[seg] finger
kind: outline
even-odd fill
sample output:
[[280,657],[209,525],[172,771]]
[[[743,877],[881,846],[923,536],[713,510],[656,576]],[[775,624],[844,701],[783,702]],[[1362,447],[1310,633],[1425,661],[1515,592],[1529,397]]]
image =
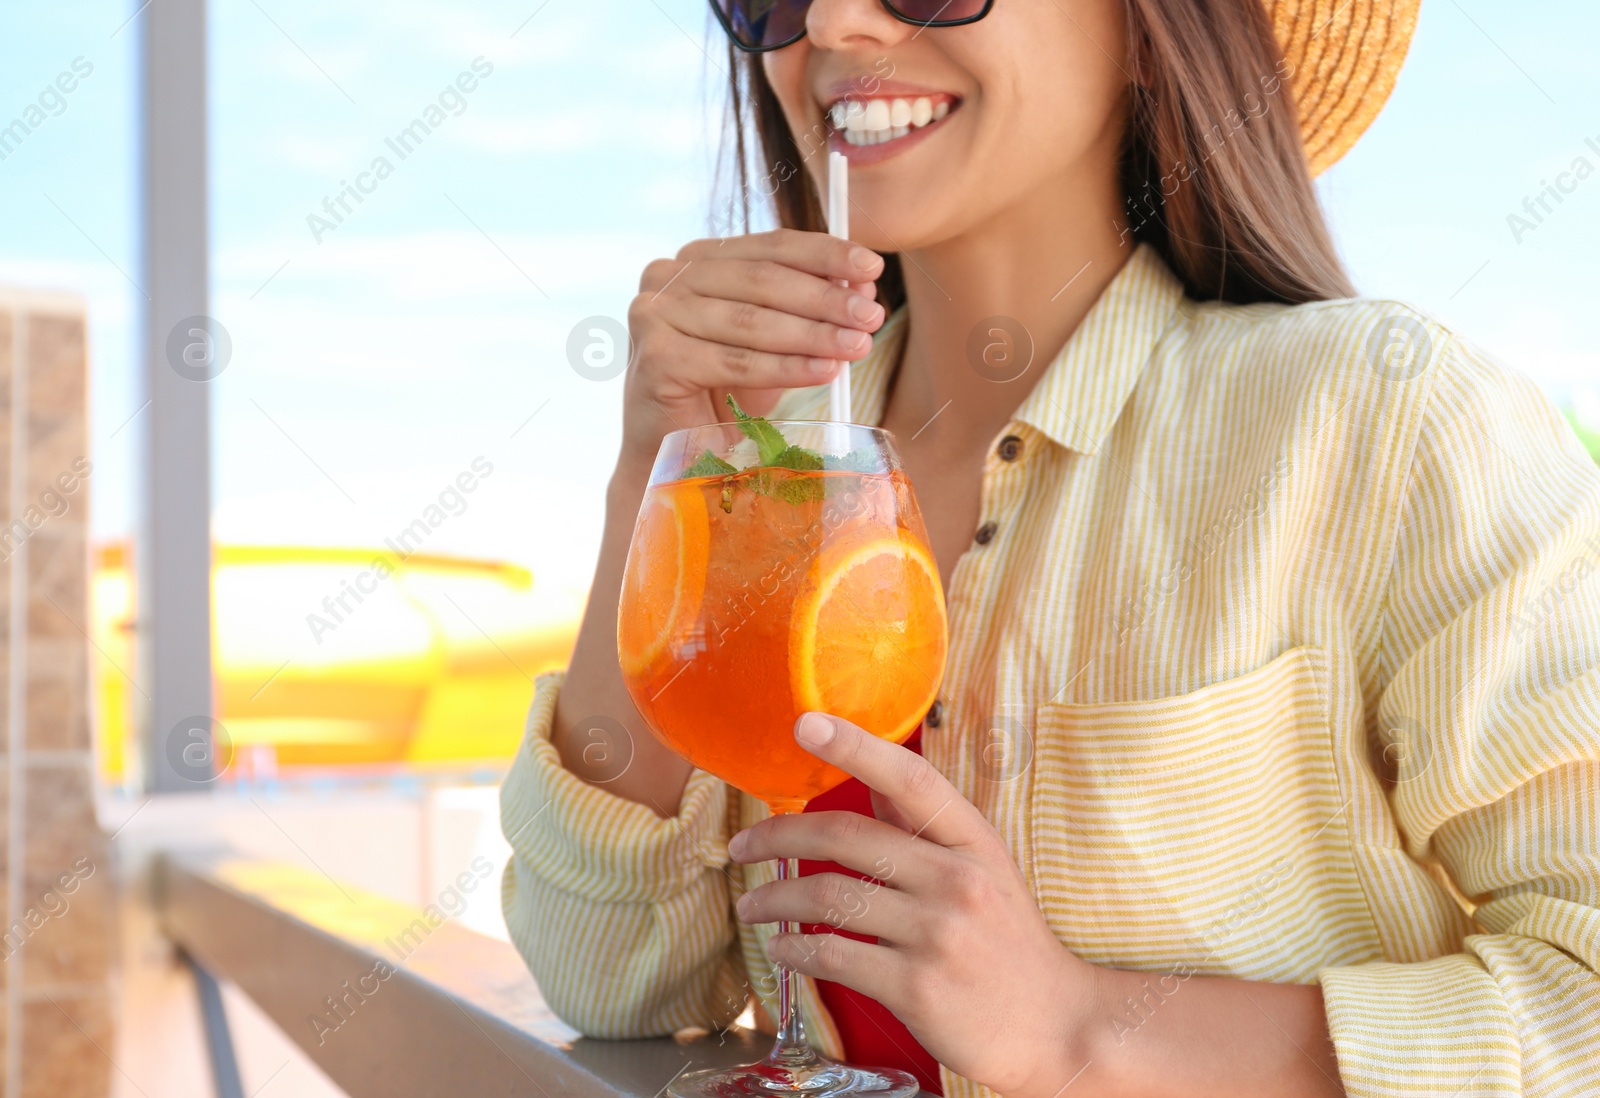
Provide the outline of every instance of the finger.
[[[743,410],[753,416],[769,416],[778,402],[787,390],[780,388],[767,389],[738,387],[730,387],[728,391]],[[726,422],[734,418],[731,409],[723,402],[718,402],[712,393],[712,402],[715,407],[715,417],[720,421]]]
[[787,857],[817,861],[831,861],[897,888],[914,890],[918,885],[938,877],[941,870],[939,855],[950,856],[936,845],[914,838],[909,831],[855,812],[833,811],[773,816],[730,838],[729,857],[739,865]]
[[869,790],[871,805],[876,818],[908,833],[915,832],[920,825],[908,818],[892,800],[875,790]]
[[897,943],[903,942],[916,917],[913,898],[877,883],[837,873],[821,873],[795,879],[776,881],[760,886],[741,897],[736,906],[738,917],[743,923],[758,924],[787,920],[798,923],[825,925],[835,930],[843,929]]
[[824,233],[782,228],[765,232],[694,241],[679,250],[678,260],[717,259],[771,259],[824,278],[839,280],[877,279],[885,265],[882,257],[868,248]]
[[884,309],[872,296],[771,260],[734,260],[695,264],[683,270],[681,277],[671,285],[674,290],[686,290],[709,298],[750,303],[801,317],[870,332],[876,330],[885,318]]
[[905,974],[909,962],[890,946],[862,942],[834,933],[818,934],[787,933],[773,935],[765,949],[771,961],[801,974],[842,984],[876,1000],[893,1011],[900,1005],[898,991],[909,983]]
[[769,308],[746,301],[690,295],[674,306],[664,318],[683,334],[711,342],[744,347],[768,353],[801,355],[811,357],[856,360],[871,351],[871,335],[859,327],[809,319],[778,309]]
[[699,339],[674,331],[662,343],[655,359],[661,367],[661,385],[668,396],[687,397],[710,389],[718,394],[713,403],[720,404],[720,393],[730,390],[786,389],[816,385],[830,380],[839,369],[839,359],[755,351],[747,346],[728,345]]
[[914,834],[945,847],[966,847],[983,843],[992,831],[983,815],[924,757],[901,746],[869,734],[852,723],[825,713],[807,712],[796,721],[795,740],[809,752],[852,775],[893,803],[906,822],[915,824]]

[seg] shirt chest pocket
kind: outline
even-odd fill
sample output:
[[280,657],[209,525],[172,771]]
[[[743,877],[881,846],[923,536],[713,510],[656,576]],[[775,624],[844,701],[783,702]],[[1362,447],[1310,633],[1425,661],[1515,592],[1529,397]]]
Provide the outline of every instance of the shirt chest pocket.
[[1377,936],[1350,856],[1345,802],[1334,767],[1329,719],[1326,653],[1296,647],[1250,673],[1185,695],[1149,701],[1043,705],[1038,709],[1032,810],[1034,883],[1042,909],[1057,937],[1086,960],[1147,969],[1187,963],[1198,970],[1288,982],[1312,980],[1318,967],[1377,956]]

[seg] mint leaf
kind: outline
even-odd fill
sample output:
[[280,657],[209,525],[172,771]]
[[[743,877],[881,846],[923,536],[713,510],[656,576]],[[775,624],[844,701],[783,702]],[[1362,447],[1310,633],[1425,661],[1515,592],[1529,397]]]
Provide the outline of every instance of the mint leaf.
[[[800,473],[819,472],[827,468],[858,468],[862,471],[877,471],[881,464],[875,452],[867,449],[845,456],[853,465],[839,466],[814,450],[788,443],[778,429],[766,419],[746,414],[730,393],[726,398],[727,405],[734,413],[740,431],[757,445],[758,464],[747,470],[741,480],[752,492],[792,504],[818,501],[825,497],[826,487],[822,478],[785,475],[784,470]],[[707,460],[720,461],[708,451],[692,468],[700,468]],[[699,475],[713,475],[724,470],[707,466]],[[731,498],[724,492],[723,509],[731,512]]]
[[749,479],[748,486],[754,493],[767,496],[792,505],[818,501],[824,498],[825,486],[822,478],[810,477],[796,477],[787,475],[778,468],[757,470]]
[[803,447],[790,445],[777,455],[771,464],[783,468],[801,471],[810,471],[824,469],[824,459],[816,452]]
[[681,475],[682,479],[699,477],[728,475],[737,471],[735,466],[717,456],[707,448],[695,462],[685,469]]
[[752,417],[742,410],[730,392],[726,398],[726,403],[734,412],[737,424],[741,431],[757,445],[759,463],[764,466],[775,464],[779,455],[789,447],[780,431],[762,417]]
[[823,467],[832,470],[840,470],[865,474],[884,473],[889,470],[881,452],[875,447],[868,446],[853,450],[841,456],[826,455],[823,459]]

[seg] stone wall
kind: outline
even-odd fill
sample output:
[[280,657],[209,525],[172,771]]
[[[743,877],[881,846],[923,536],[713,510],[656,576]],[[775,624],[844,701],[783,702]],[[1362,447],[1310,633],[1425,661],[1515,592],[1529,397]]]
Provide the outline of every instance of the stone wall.
[[6,496],[0,540],[0,759],[0,840],[6,932],[0,946],[2,1098],[99,1098],[109,1093],[114,1026],[110,983],[116,915],[107,840],[95,823],[89,711],[88,506],[93,471],[87,427],[87,362],[84,308],[77,298],[0,290],[0,490]]

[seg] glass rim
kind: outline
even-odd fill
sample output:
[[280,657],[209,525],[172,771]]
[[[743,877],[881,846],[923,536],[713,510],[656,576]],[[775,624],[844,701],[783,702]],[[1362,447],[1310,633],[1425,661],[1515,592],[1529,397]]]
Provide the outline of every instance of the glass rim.
[[[767,467],[765,462],[747,460],[750,455],[734,456],[740,452],[759,447],[759,443],[747,436],[736,419],[676,429],[662,436],[647,481],[650,486],[686,479],[683,473],[696,465],[698,455],[709,454],[734,465],[732,470],[723,470],[724,475]],[[824,463],[816,470],[800,469],[796,472],[850,471],[848,466],[829,469],[826,463],[833,458],[845,458],[853,451],[867,451],[878,455],[885,472],[901,466],[898,440],[889,429],[873,425],[814,419],[765,419],[766,423],[782,434],[787,444],[812,450]]]
[[[786,426],[823,428],[840,427],[855,431],[867,431],[882,435],[892,440],[895,438],[893,432],[883,427],[853,422],[811,419],[777,419],[762,417],[768,423],[776,427]],[[663,443],[677,436],[687,436],[700,431],[726,429],[739,430],[738,420],[729,420],[676,429],[662,436]]]

